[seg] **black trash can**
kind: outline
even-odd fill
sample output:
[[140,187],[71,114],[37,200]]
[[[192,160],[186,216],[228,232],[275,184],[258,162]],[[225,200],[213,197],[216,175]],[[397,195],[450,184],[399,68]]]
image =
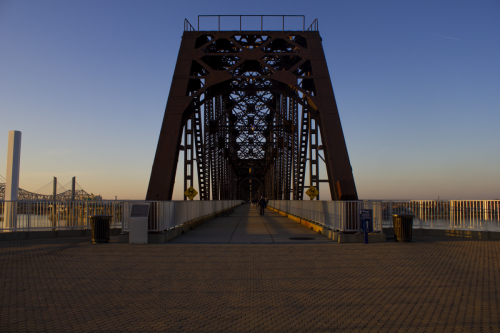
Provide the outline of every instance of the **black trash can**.
[[412,233],[413,221],[414,215],[410,214],[396,214],[392,215],[393,219],[393,225],[395,241],[402,242],[410,242],[412,238]]
[[109,241],[110,233],[110,222],[113,215],[93,215],[89,217],[91,218],[92,243],[105,243]]

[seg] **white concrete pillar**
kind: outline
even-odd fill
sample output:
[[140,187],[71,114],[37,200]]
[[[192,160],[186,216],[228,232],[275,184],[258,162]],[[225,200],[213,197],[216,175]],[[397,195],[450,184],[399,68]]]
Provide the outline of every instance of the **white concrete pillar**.
[[21,131],[9,131],[8,143],[7,169],[5,191],[5,202],[6,200],[4,216],[4,228],[15,229],[17,226],[17,204],[19,188],[20,163],[21,149]]

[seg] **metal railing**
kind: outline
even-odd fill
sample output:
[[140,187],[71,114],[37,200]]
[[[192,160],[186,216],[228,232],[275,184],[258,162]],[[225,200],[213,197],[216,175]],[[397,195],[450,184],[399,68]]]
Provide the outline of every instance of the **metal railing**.
[[317,17],[307,29],[307,31],[318,31],[319,27],[319,23]]
[[451,200],[447,201],[425,200],[413,200],[409,201],[382,201],[383,223],[384,227],[392,227],[392,214],[414,214],[414,228],[433,229],[481,230],[484,231],[500,231],[500,200]]
[[[446,201],[424,200],[396,201],[305,201],[269,200],[269,206],[290,214],[318,223],[334,230],[347,231],[358,231],[359,209],[373,209],[374,230],[380,230],[384,227],[392,227],[392,214],[415,214],[414,228],[423,228],[495,231],[500,231],[500,200],[454,200]],[[185,223],[241,204],[241,200],[227,200],[225,201],[42,201],[25,202],[0,201],[0,231],[24,231],[45,230],[90,229],[90,215],[112,215],[111,228],[121,228],[127,232],[132,203],[150,203],[149,230],[159,232],[171,229]]]
[[123,210],[124,214],[122,230],[129,231],[129,221],[131,208],[134,203],[150,203],[149,231],[155,231],[159,232],[171,229],[190,221],[197,219],[202,218],[211,214],[216,213],[241,204],[241,200],[209,200],[205,201],[128,201],[124,202]]
[[[208,18],[210,17],[217,18],[217,31],[220,32],[221,30],[221,17],[233,17],[239,19],[239,30],[234,28],[234,31],[259,31],[259,29],[242,29],[243,18],[250,17],[260,17],[260,32],[267,31],[279,31],[279,29],[271,30],[265,29],[265,25],[264,18],[267,17],[281,18],[281,31],[303,31],[301,32],[310,31],[318,31],[318,21],[316,18],[311,25],[306,31],[305,26],[305,15],[198,15],[198,31],[215,31],[215,29],[207,29],[201,30],[200,23],[200,18]],[[285,29],[285,18],[291,18],[296,17],[302,18],[302,25],[301,29],[289,30],[291,29]],[[186,18],[184,24],[184,31],[197,31],[192,26]]]
[[11,231],[34,231],[80,229],[90,229],[90,215],[113,215],[111,222],[111,228],[122,228],[124,232],[128,230],[131,208],[134,203],[150,203],[149,231],[158,232],[171,229],[188,222],[241,204],[241,200],[227,200],[223,201],[45,201],[41,202],[11,201],[0,201],[0,232]]
[[184,31],[196,31],[196,30],[190,23],[186,18],[184,21]]
[[381,202],[375,201],[323,201],[313,200],[309,201],[297,200],[290,201],[282,200],[269,200],[268,206],[284,212],[322,225],[330,229],[346,232],[358,231],[359,219],[359,209],[373,209],[373,225],[374,231],[382,231],[382,206]]
[[384,227],[392,227],[392,214],[415,214],[413,228],[432,229],[447,229],[489,231],[500,231],[500,200],[454,200],[446,201],[424,200],[396,201],[299,201],[269,200],[269,206],[289,214],[309,220],[334,230],[345,231],[358,231],[359,215],[359,209],[373,209],[374,230],[380,230]]

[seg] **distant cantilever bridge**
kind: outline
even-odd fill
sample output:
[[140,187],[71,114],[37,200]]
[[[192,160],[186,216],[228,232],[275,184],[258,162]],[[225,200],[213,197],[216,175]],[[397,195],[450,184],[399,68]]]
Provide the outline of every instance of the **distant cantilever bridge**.
[[[58,201],[81,200],[102,200],[102,196],[95,196],[91,193],[87,193],[75,180],[74,193],[73,197],[73,186],[71,181],[63,185],[57,182],[57,178],[54,178],[54,181],[49,182],[35,192],[32,192],[19,188],[18,201]],[[0,201],[5,200],[5,190],[6,182],[5,178],[0,175]]]

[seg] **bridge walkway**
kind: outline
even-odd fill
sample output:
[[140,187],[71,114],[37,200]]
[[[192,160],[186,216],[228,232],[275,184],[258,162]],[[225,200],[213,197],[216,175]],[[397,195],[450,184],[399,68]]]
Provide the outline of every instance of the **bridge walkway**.
[[[317,233],[273,211],[266,209],[264,216],[259,216],[259,208],[249,204],[236,207],[234,213],[227,217],[218,217],[203,224],[185,234],[179,236],[168,243],[187,244],[278,244],[303,243],[333,243],[333,241],[323,235]],[[312,238],[308,240],[294,240],[289,238]]]

